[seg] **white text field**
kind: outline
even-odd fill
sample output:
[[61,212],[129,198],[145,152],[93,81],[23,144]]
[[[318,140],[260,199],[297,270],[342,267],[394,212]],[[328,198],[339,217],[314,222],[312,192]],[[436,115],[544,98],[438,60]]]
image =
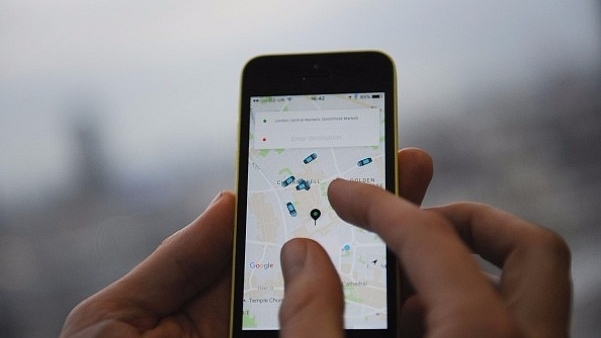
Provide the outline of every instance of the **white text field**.
[[255,112],[254,149],[316,148],[321,147],[338,147],[375,146],[379,145],[380,131],[380,114],[378,108],[364,108],[360,109],[326,110],[267,112]]

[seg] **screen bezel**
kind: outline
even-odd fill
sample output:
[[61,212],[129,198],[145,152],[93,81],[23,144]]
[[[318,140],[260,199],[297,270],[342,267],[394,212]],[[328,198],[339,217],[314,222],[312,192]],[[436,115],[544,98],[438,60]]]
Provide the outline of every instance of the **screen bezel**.
[[[390,58],[381,52],[359,52],[260,56],[249,61],[243,70],[240,108],[237,189],[236,224],[234,234],[234,244],[231,325],[231,337],[277,337],[279,330],[242,330],[242,310],[247,203],[250,109],[251,97],[287,95],[319,95],[348,93],[385,92],[385,140],[386,176],[385,189],[397,193],[396,157],[396,82],[394,66]],[[380,337],[397,334],[398,274],[396,260],[391,251],[387,249],[388,321],[388,329],[345,329],[347,337]]]

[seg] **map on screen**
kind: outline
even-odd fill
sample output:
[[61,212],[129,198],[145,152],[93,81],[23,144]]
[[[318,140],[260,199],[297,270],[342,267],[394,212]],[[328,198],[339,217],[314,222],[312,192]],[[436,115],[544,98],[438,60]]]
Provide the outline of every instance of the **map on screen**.
[[384,186],[385,180],[384,93],[343,93],[339,94],[251,97],[246,238],[245,255],[243,305],[243,330],[275,330],[279,327],[277,313],[283,297],[283,282],[279,258],[282,245],[291,238],[302,237],[314,239],[325,248],[340,276],[345,298],[345,325],[347,329],[381,329],[387,327],[386,296],[386,246],[377,235],[342,221],[328,203],[327,188],[332,179],[341,178]]

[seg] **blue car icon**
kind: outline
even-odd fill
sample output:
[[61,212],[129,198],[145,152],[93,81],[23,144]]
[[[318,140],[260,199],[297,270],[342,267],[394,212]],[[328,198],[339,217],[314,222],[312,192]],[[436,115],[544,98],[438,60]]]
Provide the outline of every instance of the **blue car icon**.
[[308,190],[310,189],[310,185],[309,182],[306,181],[301,178],[300,177],[297,181],[298,185],[296,186],[296,190]]
[[357,166],[361,167],[362,166],[366,165],[372,162],[372,158],[368,157],[363,159],[362,159],[357,162]]
[[297,212],[294,206],[291,202],[287,202],[286,206],[289,212],[292,217],[296,217],[297,216]]
[[313,153],[309,155],[305,158],[304,158],[303,162],[306,164],[310,163],[311,162],[315,159],[317,158],[317,154],[315,153]]
[[284,187],[288,186],[289,185],[294,182],[295,178],[294,176],[289,176],[289,177],[285,179],[285,180],[281,182],[281,186]]

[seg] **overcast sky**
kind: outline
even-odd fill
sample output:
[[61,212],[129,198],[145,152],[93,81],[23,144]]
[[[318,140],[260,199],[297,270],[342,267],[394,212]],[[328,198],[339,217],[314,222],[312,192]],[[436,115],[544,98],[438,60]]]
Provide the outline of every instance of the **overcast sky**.
[[357,49],[377,49],[385,51],[395,59],[398,75],[400,113],[409,124],[418,112],[429,108],[445,113],[445,107],[456,107],[475,95],[507,86],[532,86],[557,68],[581,70],[599,66],[601,58],[601,32],[598,3],[590,0],[430,1],[214,1],[26,0],[0,0],[0,205],[13,201],[27,201],[46,191],[52,191],[70,182],[75,167],[74,130],[77,121],[96,124],[103,138],[102,144],[113,169],[121,175],[159,175],[166,161],[185,163],[187,158],[201,154],[207,159],[234,160],[240,69],[255,54]]

